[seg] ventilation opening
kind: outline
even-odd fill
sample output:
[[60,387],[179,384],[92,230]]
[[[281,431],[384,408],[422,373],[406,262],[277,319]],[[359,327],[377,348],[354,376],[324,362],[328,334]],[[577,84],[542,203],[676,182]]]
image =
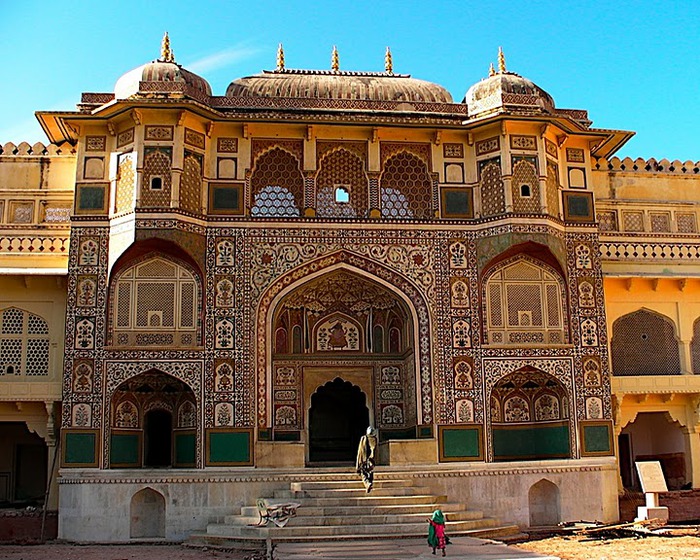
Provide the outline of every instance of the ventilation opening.
[[527,197],[527,198],[531,197],[531,189],[529,185],[521,185],[520,188],[520,193],[521,197]]
[[163,183],[163,179],[159,176],[156,176],[151,178],[150,187],[151,190],[162,190]]
[[349,203],[349,192],[347,188],[342,186],[338,186],[335,190],[335,203]]

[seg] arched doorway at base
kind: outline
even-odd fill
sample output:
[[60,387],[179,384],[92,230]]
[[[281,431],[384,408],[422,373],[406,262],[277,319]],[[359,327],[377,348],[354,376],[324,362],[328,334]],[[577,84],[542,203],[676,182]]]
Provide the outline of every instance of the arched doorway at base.
[[309,462],[316,464],[345,464],[354,462],[359,441],[369,424],[369,410],[367,406],[365,394],[359,388],[344,380],[337,378],[318,389],[312,396],[309,414]]

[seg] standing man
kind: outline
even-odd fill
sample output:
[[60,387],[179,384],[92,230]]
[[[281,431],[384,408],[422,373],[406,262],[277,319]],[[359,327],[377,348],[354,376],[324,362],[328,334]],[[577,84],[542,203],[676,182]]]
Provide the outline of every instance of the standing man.
[[375,463],[375,453],[377,445],[377,437],[376,432],[372,426],[369,426],[366,431],[366,435],[362,436],[359,443],[357,455],[356,466],[357,472],[361,477],[367,493],[371,492],[373,485],[373,471]]

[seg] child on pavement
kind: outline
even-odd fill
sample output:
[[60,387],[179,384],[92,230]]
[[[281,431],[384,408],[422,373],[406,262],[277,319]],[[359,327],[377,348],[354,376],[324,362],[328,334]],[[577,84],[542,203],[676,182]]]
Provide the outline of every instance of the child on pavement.
[[449,539],[445,534],[445,520],[443,512],[439,509],[436,509],[428,521],[430,525],[428,535],[428,543],[433,549],[432,554],[436,554],[436,549],[440,549],[442,552],[442,556],[446,556],[446,545],[449,544]]

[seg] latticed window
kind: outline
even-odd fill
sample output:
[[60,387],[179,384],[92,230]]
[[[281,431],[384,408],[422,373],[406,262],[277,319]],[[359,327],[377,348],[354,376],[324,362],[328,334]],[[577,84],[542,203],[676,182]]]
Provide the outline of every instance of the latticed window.
[[115,300],[113,321],[114,341],[119,345],[147,346],[152,345],[162,346],[166,345],[190,346],[196,344],[194,334],[197,329],[197,310],[200,297],[195,279],[191,272],[179,264],[157,257],[138,264],[126,270],[118,277],[114,291]]
[[700,374],[700,319],[695,321],[693,329],[693,338],[691,342],[692,366],[692,371],[696,374]]
[[432,217],[432,182],[426,164],[419,158],[413,154],[401,152],[388,159],[384,166],[380,181],[382,217],[407,219],[414,218],[427,218]]
[[250,212],[254,216],[287,217],[300,217],[303,204],[304,179],[299,168],[299,162],[292,154],[279,148],[275,148],[261,156],[256,163],[251,179],[251,184],[253,195],[253,205]]
[[619,318],[614,322],[611,347],[613,370],[613,375],[667,375],[680,373],[680,362],[679,345],[674,333],[674,327],[671,320],[646,310],[640,310]]
[[564,317],[564,285],[559,275],[533,262],[521,258],[500,268],[490,275],[485,284],[485,296],[487,312],[487,324],[488,342],[495,344],[561,344],[566,342],[566,333]]
[[144,166],[141,193],[141,205],[145,207],[151,207],[155,206],[166,207],[170,206],[171,188],[172,179],[171,172],[172,149],[168,148],[146,148],[144,151]]
[[0,375],[12,375],[45,376],[49,374],[49,331],[47,322],[42,318],[34,314],[15,308],[9,308],[0,312]]
[[536,166],[529,161],[523,159],[514,163],[512,181],[513,207],[515,213],[539,213],[541,208],[538,176]]

